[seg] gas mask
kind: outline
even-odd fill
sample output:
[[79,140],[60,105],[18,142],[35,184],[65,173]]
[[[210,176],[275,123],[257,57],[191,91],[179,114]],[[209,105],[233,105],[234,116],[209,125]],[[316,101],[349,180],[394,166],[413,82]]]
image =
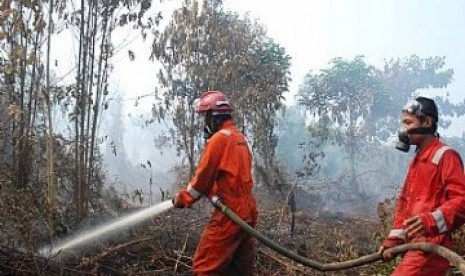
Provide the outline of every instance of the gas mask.
[[230,113],[207,112],[204,117],[204,123],[203,121],[204,127],[204,139],[208,140],[215,133],[219,130],[223,122],[228,119],[232,119]]
[[206,140],[210,139],[213,134],[219,130],[219,127],[221,123],[221,119],[216,116],[211,114],[212,113],[206,113],[204,119],[204,128],[203,133],[204,131],[203,138]]
[[410,138],[409,134],[423,134],[421,135],[428,134],[434,134],[435,136],[435,132],[432,128],[422,127],[418,127],[420,128],[409,129],[409,130],[402,128],[398,131],[398,140],[396,143],[395,148],[399,150],[404,152],[408,152],[410,148],[411,144]]
[[406,129],[400,129],[398,132],[398,140],[396,143],[395,148],[399,150],[404,152],[408,152],[410,148],[411,144],[410,145],[410,140],[408,132]]

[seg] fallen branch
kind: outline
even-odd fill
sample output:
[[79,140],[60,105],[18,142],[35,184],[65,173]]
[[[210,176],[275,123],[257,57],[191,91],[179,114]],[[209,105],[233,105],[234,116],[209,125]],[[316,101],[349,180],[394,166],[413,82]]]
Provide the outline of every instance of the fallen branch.
[[119,251],[123,248],[139,243],[150,240],[151,240],[156,236],[152,236],[144,238],[130,241],[126,243],[120,244],[116,246],[109,249],[86,262],[81,264],[75,268],[80,268],[87,265],[94,263],[95,263],[99,260],[107,256],[108,254]]
[[259,253],[280,264],[288,269],[294,270],[304,274],[308,274],[308,271],[304,268],[293,263],[286,262],[286,261],[265,251],[261,249],[259,249],[258,252]]
[[189,236],[187,233],[181,252],[179,254],[175,264],[173,273],[176,274],[177,270],[178,264],[179,263],[181,258],[185,251],[187,245],[187,241]]
[[[193,267],[188,264],[180,260],[175,259],[170,257],[166,257],[166,259],[172,261],[177,261],[178,263],[178,267],[179,265],[179,264],[190,270],[193,269],[191,268]],[[189,259],[190,262],[193,262],[191,261],[193,260]],[[186,258],[186,256],[183,257]]]

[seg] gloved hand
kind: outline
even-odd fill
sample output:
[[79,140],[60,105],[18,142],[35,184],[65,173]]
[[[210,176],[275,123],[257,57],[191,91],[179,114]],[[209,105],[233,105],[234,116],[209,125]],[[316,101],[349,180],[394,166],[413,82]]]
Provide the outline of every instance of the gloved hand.
[[379,248],[378,253],[380,253],[382,256],[383,261],[387,262],[391,261],[394,257],[395,256],[390,253],[385,252],[387,249],[400,245],[404,243],[404,240],[399,238],[391,238],[393,237],[385,239],[381,247]]
[[176,208],[184,208],[184,205],[178,200],[179,198],[179,194],[176,194],[172,199],[173,206]]
[[189,193],[188,193],[184,190],[182,190],[182,191],[175,195],[173,199],[172,198],[172,202],[175,208],[189,208],[195,201]]

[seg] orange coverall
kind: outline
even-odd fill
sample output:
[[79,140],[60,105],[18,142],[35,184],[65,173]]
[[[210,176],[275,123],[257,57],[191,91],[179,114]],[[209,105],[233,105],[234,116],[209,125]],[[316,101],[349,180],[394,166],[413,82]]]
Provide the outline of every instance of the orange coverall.
[[[202,195],[218,195],[225,204],[240,217],[252,226],[256,225],[258,213],[255,200],[252,194],[252,158],[247,141],[234,125],[230,119],[222,123],[222,127],[210,138],[202,155],[194,176],[186,189],[181,190],[176,199],[177,203],[181,202],[185,207],[189,207]],[[209,222],[203,232],[193,260],[193,267],[194,275],[253,275],[256,241],[220,211],[215,209]]]
[[[407,242],[425,242],[438,244],[452,249],[451,232],[463,224],[465,216],[465,177],[462,162],[458,153],[444,145],[439,139],[435,138],[429,146],[421,152],[417,153],[410,165],[408,173],[397,202],[392,229],[383,245],[389,248]],[[445,275],[449,267],[448,261],[440,256],[419,251],[408,251],[392,275],[398,276],[421,275],[428,276]],[[403,221],[416,215],[420,216],[426,234],[407,241],[403,225]]]

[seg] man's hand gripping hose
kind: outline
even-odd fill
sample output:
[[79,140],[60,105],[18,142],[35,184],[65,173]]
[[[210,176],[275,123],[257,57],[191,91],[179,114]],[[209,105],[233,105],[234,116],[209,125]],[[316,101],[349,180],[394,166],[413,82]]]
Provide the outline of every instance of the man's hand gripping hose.
[[[283,247],[277,244],[256,230],[244,221],[232,211],[229,207],[222,203],[218,196],[213,196],[210,200],[212,204],[249,234],[275,251],[293,260],[313,269],[320,271],[328,271],[343,270],[360,266],[383,259],[379,252],[368,255],[355,259],[347,261],[325,264],[306,258]],[[412,250],[420,250],[425,252],[437,254],[446,259],[460,271],[465,276],[465,260],[459,255],[453,251],[445,247],[439,245],[427,243],[409,243],[387,249],[386,252],[396,255]]]

